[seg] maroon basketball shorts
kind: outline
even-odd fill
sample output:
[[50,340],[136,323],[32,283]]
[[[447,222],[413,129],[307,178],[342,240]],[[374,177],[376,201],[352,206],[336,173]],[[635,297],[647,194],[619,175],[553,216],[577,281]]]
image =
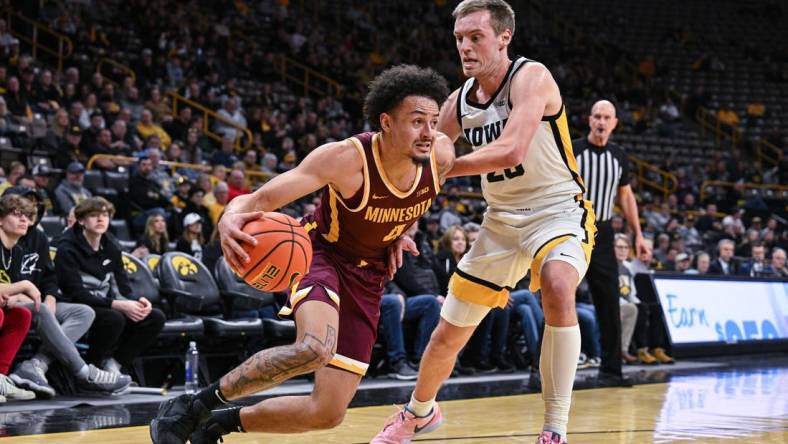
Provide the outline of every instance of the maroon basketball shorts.
[[380,311],[379,307],[383,291],[384,274],[376,270],[359,267],[348,259],[315,242],[310,270],[290,296],[286,305],[279,313],[280,317],[295,318],[295,313],[305,301],[320,301],[330,305],[338,310],[339,324],[337,351],[328,365],[364,376],[368,368],[372,349],[376,339]]

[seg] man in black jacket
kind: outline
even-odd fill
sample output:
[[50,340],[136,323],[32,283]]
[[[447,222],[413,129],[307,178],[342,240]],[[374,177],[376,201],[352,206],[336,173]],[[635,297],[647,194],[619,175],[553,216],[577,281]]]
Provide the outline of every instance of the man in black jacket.
[[132,207],[132,213],[135,214],[133,221],[133,228],[136,233],[141,233],[143,230],[148,217],[153,214],[159,214],[171,207],[171,203],[164,194],[159,183],[153,179],[151,175],[154,169],[152,160],[147,154],[143,154],[138,158],[137,171],[130,179],[128,197]]
[[37,220],[35,204],[39,210],[43,207],[35,191],[27,188],[13,187],[5,191],[1,203],[6,206],[10,205],[21,214],[26,213],[25,205],[30,205],[29,219],[30,223],[26,233],[15,242],[16,257],[10,260],[7,267],[3,264],[4,271],[14,282],[29,281],[40,291],[43,301],[39,310],[34,312],[37,319],[37,329],[43,346],[34,357],[18,365],[9,377],[18,386],[35,392],[38,397],[50,398],[55,395],[55,391],[45,377],[49,365],[57,359],[75,378],[79,387],[89,391],[107,393],[115,393],[125,390],[131,381],[127,376],[113,375],[86,363],[80,356],[74,344],[88,329],[94,317],[93,309],[81,304],[70,304],[59,301],[59,294],[49,253],[49,244],[45,234],[36,227]]
[[[75,209],[76,224],[66,231],[57,246],[58,250],[55,261],[55,268],[58,283],[66,300],[87,304],[94,309],[96,316],[89,335],[89,350],[87,356],[89,361],[118,371],[121,366],[129,367],[134,358],[154,343],[165,322],[165,315],[161,310],[154,308],[146,298],[134,299],[123,265],[121,250],[116,240],[107,231],[114,209],[111,203],[100,197],[94,197],[81,202]],[[111,287],[111,279],[113,275],[120,294],[115,294]]]

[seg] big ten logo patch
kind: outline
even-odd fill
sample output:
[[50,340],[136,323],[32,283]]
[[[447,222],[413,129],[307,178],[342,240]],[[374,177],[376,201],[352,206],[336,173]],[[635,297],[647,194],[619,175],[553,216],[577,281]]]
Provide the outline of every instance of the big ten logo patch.
[[176,256],[172,258],[172,265],[181,276],[190,276],[197,273],[198,270],[196,265],[189,259],[183,256]]
[[275,279],[282,271],[279,267],[271,263],[267,263],[263,268],[263,271],[251,284],[255,289],[263,291],[270,285],[271,281]]
[[122,262],[125,270],[127,274],[134,274],[136,273],[138,269],[136,264],[130,259],[126,256],[124,256],[126,255],[122,256]]

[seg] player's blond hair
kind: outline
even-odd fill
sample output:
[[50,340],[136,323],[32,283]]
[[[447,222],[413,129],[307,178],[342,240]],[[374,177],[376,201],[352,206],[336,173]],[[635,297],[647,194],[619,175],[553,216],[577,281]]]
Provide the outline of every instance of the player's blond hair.
[[489,11],[490,15],[490,24],[498,36],[509,28],[513,37],[515,28],[515,14],[510,5],[503,0],[464,0],[457,5],[452,14],[452,16],[456,19],[478,11]]

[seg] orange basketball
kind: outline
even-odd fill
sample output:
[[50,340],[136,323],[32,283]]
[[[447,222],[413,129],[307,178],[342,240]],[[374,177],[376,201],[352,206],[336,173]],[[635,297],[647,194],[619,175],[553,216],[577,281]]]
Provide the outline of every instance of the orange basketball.
[[241,244],[251,259],[241,270],[233,269],[247,284],[261,291],[274,292],[288,289],[308,272],[312,257],[312,247],[311,242],[306,232],[298,221],[287,215],[275,212],[266,212],[263,219],[254,220],[248,223],[243,227],[243,231],[256,238],[257,242],[256,246],[246,243]]

